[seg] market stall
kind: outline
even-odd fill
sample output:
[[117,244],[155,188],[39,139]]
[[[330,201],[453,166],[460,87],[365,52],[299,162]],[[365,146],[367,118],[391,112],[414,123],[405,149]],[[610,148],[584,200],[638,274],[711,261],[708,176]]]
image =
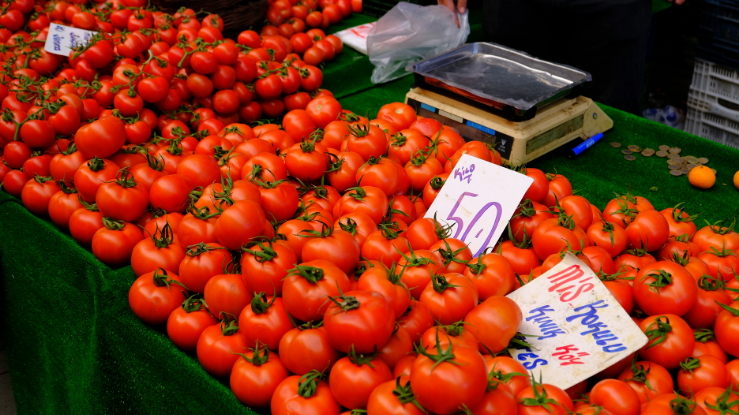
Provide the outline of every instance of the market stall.
[[[1,192],[0,202],[0,274],[5,332],[12,383],[19,413],[233,413],[254,414],[234,397],[227,380],[219,380],[206,373],[194,355],[183,352],[173,345],[163,328],[148,326],[133,314],[127,300],[135,276],[130,266],[114,269],[103,264],[47,219],[41,219],[29,213],[19,200]],[[535,160],[528,166],[566,175],[579,195],[585,196],[592,204],[604,208],[615,192],[624,193],[630,188],[633,193],[647,197],[658,210],[683,202],[691,213],[702,213],[699,220],[713,222],[739,214],[737,191],[732,181],[739,157],[739,151],[713,143],[602,105],[603,110],[613,121],[613,127],[597,144],[575,159],[566,158],[568,148],[562,148]],[[324,88],[331,90],[343,107],[371,119],[382,105],[392,102],[402,102],[413,84],[413,77],[407,77],[382,85],[372,85],[369,79],[373,67],[368,58],[346,48],[324,71]],[[665,158],[645,153],[625,159],[622,151],[631,145],[657,150],[663,145],[680,149],[681,154],[707,159],[706,165],[718,171],[716,185],[708,190],[700,191],[691,186],[686,178],[671,175]],[[367,16],[355,15],[330,29],[334,31],[372,21]],[[479,16],[472,15],[472,41],[482,37]]]

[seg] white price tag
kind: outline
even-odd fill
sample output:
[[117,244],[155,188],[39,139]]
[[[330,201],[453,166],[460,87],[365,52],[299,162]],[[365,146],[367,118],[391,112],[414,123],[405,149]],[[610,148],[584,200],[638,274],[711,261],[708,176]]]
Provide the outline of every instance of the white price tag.
[[335,33],[335,35],[341,39],[344,44],[352,48],[365,55],[368,55],[367,46],[367,38],[371,30],[374,26],[375,22],[369,23],[351,28]]
[[645,345],[648,339],[590,268],[572,254],[566,254],[565,258],[553,268],[514,292],[508,295],[522,309],[523,321],[519,329],[519,333],[540,337],[525,337],[532,349],[510,350],[512,356],[534,375],[537,381],[541,375],[544,383],[549,383],[564,389],[569,388],[616,363]]
[[465,154],[460,159],[425,215],[426,218],[433,218],[435,214],[439,222],[452,225],[452,236],[468,244],[475,258],[488,247],[493,246],[501,236],[525,193],[534,181],[529,177],[475,157]]
[[89,42],[92,37],[96,32],[51,23],[45,45],[44,50],[50,53],[64,56],[68,56],[74,47],[85,45]]

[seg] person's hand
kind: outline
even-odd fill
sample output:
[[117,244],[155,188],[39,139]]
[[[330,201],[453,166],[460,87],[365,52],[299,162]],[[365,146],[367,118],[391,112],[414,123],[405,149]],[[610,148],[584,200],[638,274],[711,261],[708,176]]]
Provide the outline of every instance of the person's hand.
[[[668,2],[674,2],[676,6],[677,5],[681,5],[686,1],[684,0],[665,0]],[[441,0],[440,0],[440,4],[441,2]]]
[[[466,10],[467,0],[458,0],[456,11],[455,9],[454,0],[438,0],[438,4],[446,7],[454,13],[456,25],[459,27],[459,20],[458,16],[457,11],[462,15]],[[676,0],[674,1],[682,3],[685,0]]]

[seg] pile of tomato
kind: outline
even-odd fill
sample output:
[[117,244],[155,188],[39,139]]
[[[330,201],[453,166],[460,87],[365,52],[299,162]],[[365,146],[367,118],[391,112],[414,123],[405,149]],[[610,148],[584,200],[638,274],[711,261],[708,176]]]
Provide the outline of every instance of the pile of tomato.
[[[346,110],[322,85],[322,72],[308,62],[311,49],[341,51],[341,42],[308,22],[317,5],[279,0],[270,3],[270,25],[260,33],[245,30],[236,41],[223,39],[221,18],[212,14],[199,21],[190,9],[170,15],[144,9],[139,0],[114,1],[98,7],[59,2],[40,4],[19,0],[1,4],[2,70],[0,132],[2,188],[37,216],[47,217],[103,262],[116,268],[130,264],[136,277],[129,292],[130,309],[145,323],[164,327],[176,347],[195,354],[207,373],[229,380],[234,395],[247,406],[283,413],[456,414],[739,414],[739,321],[739,236],[730,220],[699,227],[681,205],[657,211],[647,199],[626,191],[600,209],[574,192],[567,177],[521,166],[516,171],[533,179],[502,240],[476,257],[450,226],[425,214],[464,153],[500,166],[501,155],[483,142],[467,142],[453,129],[417,115],[403,103],[385,104],[373,120]],[[558,264],[566,252],[575,255],[593,269],[650,340],[643,349],[566,391],[527,374],[529,365],[505,354],[520,343],[521,309],[505,296]],[[98,31],[88,45],[63,58],[43,50],[51,21]],[[351,9],[352,1],[321,2],[323,24]],[[298,30],[305,11],[305,23],[314,32]],[[280,125],[263,119],[283,117]]]

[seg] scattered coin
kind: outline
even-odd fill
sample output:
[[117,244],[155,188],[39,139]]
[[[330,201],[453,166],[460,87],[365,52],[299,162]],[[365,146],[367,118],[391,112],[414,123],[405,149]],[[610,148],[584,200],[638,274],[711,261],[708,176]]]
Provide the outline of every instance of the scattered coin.
[[690,171],[691,170],[694,168],[701,166],[700,164],[688,164],[687,167]]
[[682,170],[682,165],[669,165],[669,169],[674,170]]
[[680,171],[682,171],[682,173],[686,175],[689,174],[690,170],[686,168],[684,168]]
[[687,156],[683,158],[690,164],[696,164],[698,163],[698,159],[696,157],[692,156]]
[[630,155],[633,153],[631,150],[627,149],[624,149],[620,151],[623,153],[621,154]]
[[680,157],[673,159],[675,161],[679,163],[683,164],[685,163],[685,159]]
[[669,152],[673,154],[679,154],[681,151],[681,149],[676,147],[674,147],[669,149]]
[[656,156],[662,158],[667,157],[668,153],[666,151],[662,150],[656,152]]
[[621,143],[617,142],[611,142],[610,145],[611,147],[615,148],[619,148],[623,145]]
[[717,174],[717,170],[715,169],[710,169],[715,173],[713,174]]
[[624,158],[625,160],[632,161],[636,160],[636,157],[633,155],[625,155]]
[[635,145],[629,145],[627,148],[633,152],[640,152],[641,150],[641,148],[639,146]]
[[672,175],[678,177],[676,176],[681,176],[683,174],[681,170],[671,170],[670,173]]
[[670,147],[666,145],[661,145],[657,148],[659,148],[659,150],[666,152],[670,149]]
[[670,153],[666,156],[670,159],[677,159],[681,157],[678,154]]
[[704,157],[702,157],[698,159],[698,162],[701,164],[707,164],[709,161],[709,159]]
[[641,153],[642,156],[646,157],[650,157],[654,155],[656,151],[650,148],[646,148],[648,149],[644,149]]

